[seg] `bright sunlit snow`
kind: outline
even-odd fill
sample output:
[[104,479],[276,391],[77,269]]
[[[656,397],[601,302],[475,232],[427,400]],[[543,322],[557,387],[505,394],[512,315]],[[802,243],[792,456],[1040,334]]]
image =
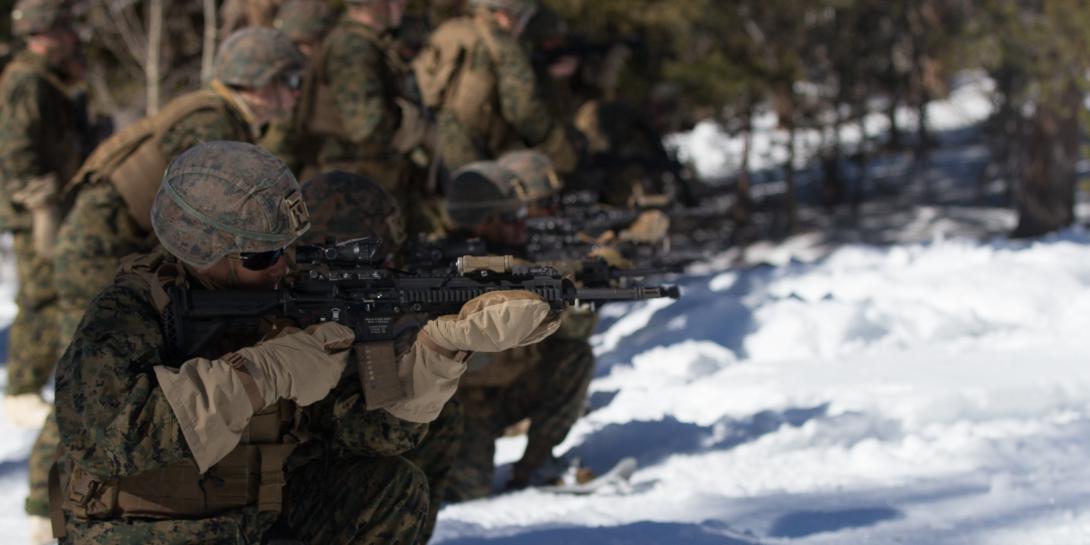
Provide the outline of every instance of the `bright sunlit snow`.
[[[1031,244],[949,241],[886,248],[846,246],[815,264],[757,268],[686,278],[684,299],[673,304],[635,304],[594,338],[601,352],[600,375],[593,384],[592,409],[559,450],[602,471],[624,455],[641,461],[630,492],[572,499],[531,491],[445,508],[437,537],[443,543],[826,543],[1005,544],[1090,543],[1090,367],[1085,364],[1090,323],[1090,236],[1079,231]],[[517,447],[500,451],[501,462],[518,457]],[[668,327],[683,316],[684,328]]]

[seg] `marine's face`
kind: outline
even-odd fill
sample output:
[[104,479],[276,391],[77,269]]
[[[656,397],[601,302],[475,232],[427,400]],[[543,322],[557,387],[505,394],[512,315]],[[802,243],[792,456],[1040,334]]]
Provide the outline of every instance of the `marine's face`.
[[299,97],[300,93],[294,81],[284,78],[279,78],[266,85],[246,95],[250,107],[257,119],[259,125],[271,122],[285,122],[290,120],[294,107]]
[[76,65],[82,64],[82,50],[78,34],[70,28],[59,27],[35,36],[31,40],[36,41],[38,51],[44,54],[48,63],[67,72],[75,72],[75,76],[83,72],[81,67]]
[[275,289],[288,271],[288,261],[283,255],[276,256],[268,265],[256,270],[252,270],[265,263],[249,262],[243,253],[225,257],[210,267],[199,271],[204,276],[215,285],[231,289],[254,290]]

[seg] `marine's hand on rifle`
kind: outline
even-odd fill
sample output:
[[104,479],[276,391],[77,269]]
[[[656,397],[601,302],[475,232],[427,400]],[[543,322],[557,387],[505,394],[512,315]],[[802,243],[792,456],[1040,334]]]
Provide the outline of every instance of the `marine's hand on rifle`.
[[246,371],[252,376],[260,394],[262,406],[254,410],[270,406],[281,399],[289,399],[301,406],[306,406],[323,399],[341,378],[348,359],[349,349],[355,338],[355,333],[349,328],[332,321],[311,326],[303,330],[289,329],[279,336],[266,340],[253,347],[242,348],[235,353],[242,358]]
[[557,330],[558,322],[551,308],[541,297],[526,291],[495,291],[476,297],[465,304],[458,315],[446,315],[427,323],[422,332],[447,350],[464,351],[498,352],[539,342]]
[[399,374],[406,394],[405,398],[383,408],[392,415],[406,421],[423,423],[433,421],[456,390],[459,379],[466,370],[466,361],[472,352],[497,352],[524,345],[539,342],[556,331],[559,323],[549,305],[536,295],[523,291],[497,291],[480,296],[466,303],[459,314],[443,316],[427,322],[409,351],[399,357]]
[[348,350],[356,336],[351,329],[335,323],[323,323],[303,330],[289,329],[281,335],[214,360],[199,358],[190,359],[177,369],[157,365],[154,370],[160,389],[173,410],[194,459],[202,473],[229,453],[237,444],[254,414],[282,399],[291,399],[304,406],[324,398],[340,379],[348,358]]

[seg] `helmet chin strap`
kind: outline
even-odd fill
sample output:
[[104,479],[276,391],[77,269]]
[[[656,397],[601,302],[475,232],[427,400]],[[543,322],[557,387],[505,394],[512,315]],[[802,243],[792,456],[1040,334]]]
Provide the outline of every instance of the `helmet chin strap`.
[[242,264],[232,259],[228,259],[228,270],[227,275],[226,288],[237,288],[241,286],[241,280],[239,277],[236,267]]

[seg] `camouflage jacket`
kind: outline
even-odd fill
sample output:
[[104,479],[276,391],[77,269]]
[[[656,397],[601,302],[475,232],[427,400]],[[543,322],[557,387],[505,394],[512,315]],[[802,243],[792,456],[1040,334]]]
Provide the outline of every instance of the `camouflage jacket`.
[[[510,149],[542,145],[558,127],[550,115],[540,95],[537,80],[528,55],[515,38],[476,16],[467,16],[447,21],[433,35],[422,56],[432,55],[437,58],[463,57],[459,75],[452,80],[439,116],[439,129],[444,162],[452,170],[475,160],[493,159]],[[465,53],[438,50],[447,48],[465,48]]]
[[236,141],[252,143],[255,139],[255,133],[247,117],[233,101],[225,98],[230,114],[226,117],[209,110],[199,110],[183,117],[165,132],[160,142],[160,152],[169,160],[197,144],[210,141]]
[[316,136],[318,141],[314,159],[321,166],[365,161],[388,160],[397,155],[391,145],[402,118],[396,100],[401,94],[401,85],[407,69],[392,54],[389,40],[364,24],[343,18],[326,39],[319,54],[312,61],[305,81],[298,122],[304,126],[298,133]]
[[[146,282],[135,275],[119,274],[114,283],[92,301],[69,347],[58,363],[56,389],[56,416],[65,450],[64,464],[74,464],[99,481],[133,475],[192,458],[173,411],[156,382],[153,368],[158,365],[177,366],[184,363],[166,353],[161,317]],[[370,457],[396,455],[415,447],[426,433],[427,425],[412,424],[396,419],[384,411],[367,411],[357,376],[346,377],[325,399],[300,411],[301,431],[313,440],[309,443],[332,455]],[[256,339],[232,339],[221,347],[225,352],[254,344]]]
[[29,217],[22,208],[11,203],[11,195],[23,188],[30,178],[55,172],[61,184],[79,168],[82,139],[79,128],[87,125],[79,119],[78,108],[61,79],[40,56],[24,51],[16,55],[0,79],[0,229],[24,229],[30,226]]

